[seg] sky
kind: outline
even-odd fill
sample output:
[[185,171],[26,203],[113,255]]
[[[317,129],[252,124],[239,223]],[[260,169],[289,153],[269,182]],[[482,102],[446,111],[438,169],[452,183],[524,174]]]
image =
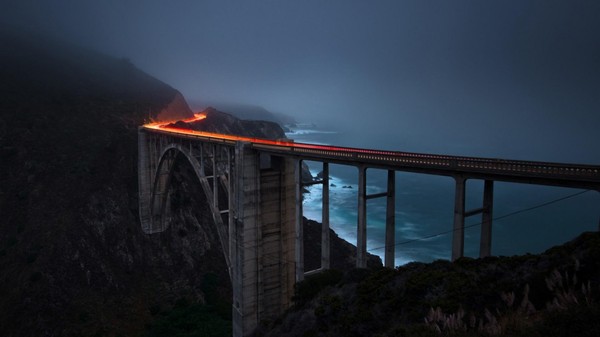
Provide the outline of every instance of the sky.
[[0,15],[0,23],[41,32],[118,57],[129,58],[136,66],[180,90],[189,101],[243,103],[294,116],[299,121],[316,123],[322,127],[343,130],[353,136],[347,145],[414,151],[522,159],[600,164],[600,1],[512,0],[503,1],[463,0],[364,1],[340,0],[264,1],[110,0],[98,1],[54,0],[50,1],[4,0]]

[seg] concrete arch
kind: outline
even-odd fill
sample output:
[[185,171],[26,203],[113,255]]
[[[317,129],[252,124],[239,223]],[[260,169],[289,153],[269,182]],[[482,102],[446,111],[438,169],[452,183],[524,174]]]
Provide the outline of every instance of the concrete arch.
[[[219,179],[216,172],[213,172],[213,176],[210,178],[204,175],[204,169],[201,162],[192,154],[192,150],[184,148],[181,144],[172,143],[165,146],[162,150],[160,154],[157,166],[152,179],[152,191],[150,196],[150,225],[146,233],[154,233],[163,231],[167,229],[169,224],[167,216],[167,205],[169,197],[168,192],[171,182],[175,162],[178,155],[182,155],[192,167],[205,195],[210,207],[214,224],[215,224],[228,269],[232,268],[231,267],[229,252],[229,244],[228,231],[222,219],[221,213],[217,205],[210,201],[214,195],[213,190],[219,186]],[[212,185],[209,181],[209,179],[213,181]]]

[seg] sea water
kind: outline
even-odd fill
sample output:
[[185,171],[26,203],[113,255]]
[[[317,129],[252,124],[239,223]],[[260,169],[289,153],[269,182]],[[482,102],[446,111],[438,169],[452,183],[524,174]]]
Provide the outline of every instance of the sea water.
[[[492,221],[492,255],[510,255],[541,252],[554,245],[563,243],[586,231],[595,231],[599,229],[600,193],[574,189],[510,183],[494,182],[493,218],[498,218],[512,213],[516,214]],[[395,265],[401,265],[413,261],[429,262],[438,259],[450,259],[453,227],[455,182],[449,177],[401,172],[396,172],[395,239]],[[330,227],[344,239],[356,245],[358,197],[358,168],[353,166],[330,164]],[[322,130],[310,125],[295,125],[286,135],[297,142],[345,146],[361,146],[361,141],[351,135],[340,130]],[[386,198],[367,200],[367,251],[384,258]],[[465,222],[465,256],[474,257],[479,256],[480,229],[481,215],[468,217]],[[307,218],[322,222],[322,184],[309,186],[304,199],[303,213]],[[367,195],[386,191],[387,172],[383,170],[367,169]],[[466,210],[482,207],[483,182],[470,179],[467,183]],[[307,161],[312,175],[316,176],[322,169],[322,163]],[[386,149],[411,152],[411,149],[388,143]],[[584,193],[544,206],[540,205],[580,192]],[[368,140],[364,140],[366,145],[376,143]]]

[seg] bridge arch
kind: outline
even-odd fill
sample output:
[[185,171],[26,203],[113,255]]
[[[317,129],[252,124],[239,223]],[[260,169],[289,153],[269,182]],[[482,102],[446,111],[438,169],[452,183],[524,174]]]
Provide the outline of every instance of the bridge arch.
[[167,229],[169,225],[168,209],[169,191],[173,174],[174,168],[178,158],[184,158],[191,166],[209,204],[213,222],[216,227],[222,249],[228,269],[231,270],[231,266],[229,252],[229,244],[228,231],[226,226],[222,219],[221,212],[216,204],[219,201],[213,199],[215,195],[214,189],[219,189],[219,177],[215,171],[217,166],[213,164],[213,170],[212,175],[206,175],[204,165],[206,164],[200,160],[194,155],[192,150],[176,143],[170,143],[162,148],[152,181],[150,200],[150,222],[145,229],[145,233],[154,233],[161,232]]

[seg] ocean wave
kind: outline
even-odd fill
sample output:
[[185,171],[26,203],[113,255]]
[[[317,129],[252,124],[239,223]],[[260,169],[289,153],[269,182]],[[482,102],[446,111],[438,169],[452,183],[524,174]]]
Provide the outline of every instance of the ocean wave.
[[326,134],[336,134],[339,132],[335,131],[318,130],[314,129],[290,129],[293,131],[289,132],[286,132],[286,136],[301,135]]

